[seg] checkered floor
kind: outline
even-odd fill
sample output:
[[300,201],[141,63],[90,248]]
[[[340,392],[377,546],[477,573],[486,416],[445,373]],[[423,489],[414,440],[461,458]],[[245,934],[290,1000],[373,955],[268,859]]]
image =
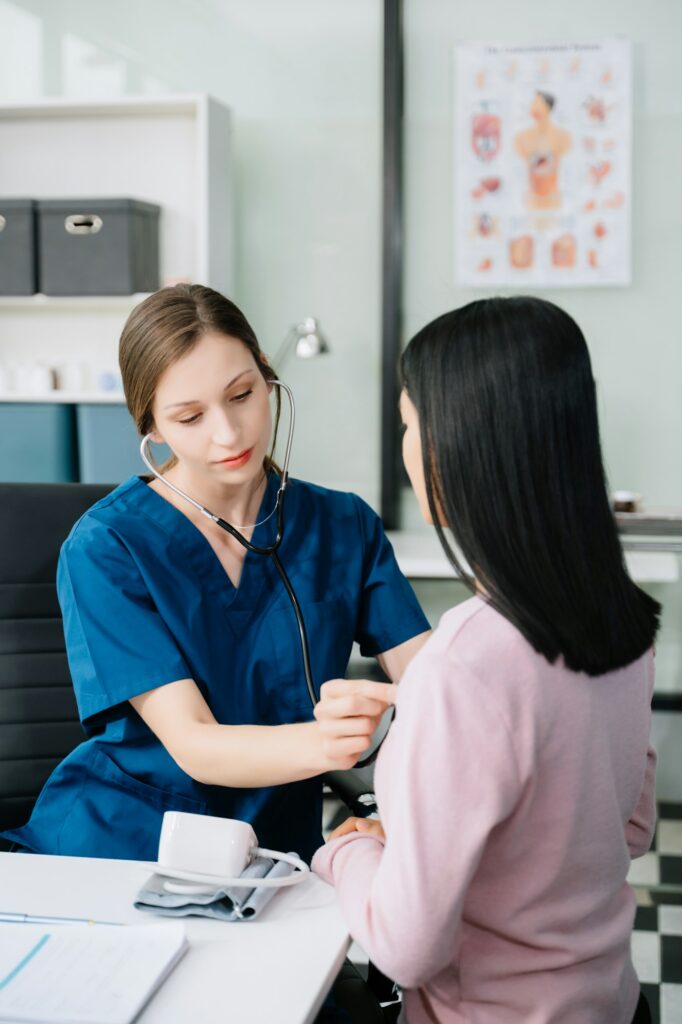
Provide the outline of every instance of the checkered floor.
[[633,960],[644,992],[651,1008],[653,1024],[682,1024],[682,804],[660,803],[657,833],[650,852],[632,863],[629,879],[637,894],[638,906],[632,940]]
[[[652,1013],[652,1024],[682,1024],[682,804],[660,803],[657,833],[650,852],[633,862],[629,876],[636,893],[638,905],[632,939],[632,952],[634,964]],[[346,817],[339,803],[332,799],[325,801],[325,825],[333,827]],[[350,949],[350,958],[362,971],[368,957],[356,943]]]

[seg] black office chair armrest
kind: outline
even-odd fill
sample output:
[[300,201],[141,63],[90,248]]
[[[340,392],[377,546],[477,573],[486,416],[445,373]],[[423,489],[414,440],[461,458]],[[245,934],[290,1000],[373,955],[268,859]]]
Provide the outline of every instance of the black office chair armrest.
[[325,773],[323,781],[331,790],[348,808],[353,816],[365,818],[377,810],[376,798],[373,789],[373,773],[371,768],[362,768],[345,771],[336,771]]

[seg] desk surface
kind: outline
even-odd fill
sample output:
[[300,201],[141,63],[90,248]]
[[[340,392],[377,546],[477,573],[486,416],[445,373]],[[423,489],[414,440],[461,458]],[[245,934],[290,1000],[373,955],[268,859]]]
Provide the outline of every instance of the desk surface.
[[[403,573],[412,580],[452,581],[457,578],[440,545],[435,531],[425,532],[389,531],[387,535],[393,546],[398,563]],[[646,584],[677,583],[680,575],[680,553],[682,546],[679,537],[669,536],[662,540],[643,539],[639,548],[639,539],[621,536],[623,544],[632,546],[636,550],[625,550],[624,554],[629,573],[635,582]],[[682,691],[680,687],[680,667],[682,656],[678,630],[660,636],[657,642],[657,674],[653,706],[657,711],[682,711]],[[660,536],[663,532],[663,524],[673,521],[682,529],[682,517],[677,510],[655,509],[646,514],[624,517],[637,520],[637,525],[633,532],[621,526],[622,533],[639,532]]]
[[[333,889],[313,875],[299,885],[280,891],[257,920],[241,923],[227,923],[192,917],[184,919],[190,949],[137,1020],[135,1024],[184,1024],[188,1021],[255,1024],[276,1020],[277,1024],[309,1024],[314,1018],[342,963],[349,945],[349,937],[336,904]],[[152,868],[143,862],[0,853],[0,911],[90,918],[130,924],[159,923],[166,919],[133,909],[133,898]]]

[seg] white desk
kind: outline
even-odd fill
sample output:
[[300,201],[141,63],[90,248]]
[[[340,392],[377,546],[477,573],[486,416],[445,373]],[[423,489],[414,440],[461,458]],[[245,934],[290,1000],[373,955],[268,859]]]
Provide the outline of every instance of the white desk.
[[[335,902],[333,889],[313,875],[303,883],[277,893],[262,915],[252,922],[228,923],[192,917],[183,919],[191,948],[139,1017],[138,1024],[187,1024],[190,1020],[211,1024],[307,1024],[313,1020],[342,964],[349,945],[349,937]],[[130,924],[152,924],[167,919],[133,909],[133,898],[152,868],[143,862],[0,853],[0,911],[83,917]]]
[[[678,509],[653,509],[641,514],[618,514],[617,519],[627,567],[634,582],[646,584],[677,583],[679,579],[680,554],[682,550],[682,512]],[[398,564],[403,573],[411,580],[451,581],[457,578],[440,545],[434,529],[429,532],[389,531],[387,535],[393,546]],[[682,711],[682,696],[679,667],[682,658],[678,631],[671,631],[657,640],[657,677],[652,706],[655,711]],[[434,625],[446,607],[442,605],[437,616],[431,616]]]
[[[456,576],[441,547],[435,531],[428,532],[390,531],[386,534],[394,549],[399,566],[404,575],[413,580],[422,579],[435,580],[439,579],[454,580]],[[658,583],[677,582],[679,575],[678,561],[670,540],[653,548],[652,544],[622,537],[625,549],[625,557],[630,575],[638,583]]]

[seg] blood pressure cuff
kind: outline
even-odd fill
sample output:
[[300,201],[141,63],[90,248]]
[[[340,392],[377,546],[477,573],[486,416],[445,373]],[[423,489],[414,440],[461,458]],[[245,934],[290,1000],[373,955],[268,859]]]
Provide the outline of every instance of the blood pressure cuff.
[[[176,882],[155,874],[150,877],[137,894],[134,904],[136,909],[165,916],[178,917],[197,915],[227,921],[243,921],[255,918],[278,892],[278,888],[259,888],[237,887],[217,888],[211,891],[180,893],[170,892],[166,889],[165,882]],[[247,866],[240,878],[244,879],[268,877],[274,879],[292,874],[296,870],[292,865],[266,858],[260,858]],[[178,886],[187,884],[188,890],[194,883],[177,882]]]

